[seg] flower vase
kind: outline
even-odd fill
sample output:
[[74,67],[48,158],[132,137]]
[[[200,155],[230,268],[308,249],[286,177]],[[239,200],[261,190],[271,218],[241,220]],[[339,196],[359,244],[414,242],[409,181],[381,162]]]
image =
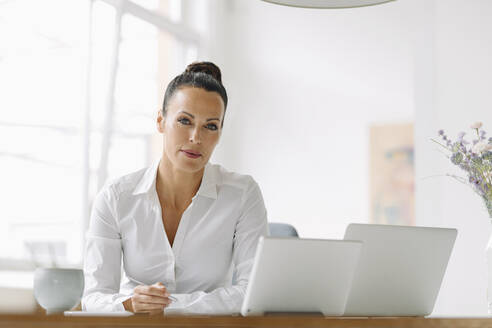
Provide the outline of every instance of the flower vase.
[[[492,234],[489,238],[486,249],[486,258],[488,275],[487,284],[487,299],[488,313],[492,315]],[[484,199],[489,215],[489,217],[492,223],[492,200],[488,199]]]

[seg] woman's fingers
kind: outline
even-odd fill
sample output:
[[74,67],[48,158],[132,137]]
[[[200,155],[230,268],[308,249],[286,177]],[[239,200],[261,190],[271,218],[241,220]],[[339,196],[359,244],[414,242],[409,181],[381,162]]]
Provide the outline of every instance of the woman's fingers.
[[164,305],[152,304],[140,303],[136,303],[134,306],[134,312],[137,313],[162,313],[165,307]]
[[148,295],[164,297],[168,297],[169,295],[167,291],[165,286],[159,283],[148,286],[149,285],[141,285],[137,286],[134,290],[135,293]]
[[166,304],[162,304],[146,303],[137,302],[133,303],[133,308],[135,313],[140,313],[161,312],[169,305]]
[[149,295],[141,294],[135,294],[134,297],[136,301],[141,303],[156,304],[161,304],[165,305],[170,304],[170,300],[166,297],[161,297]]
[[162,315],[164,314],[162,309],[158,310],[153,310],[148,312],[149,315]]
[[172,301],[168,298],[170,295],[167,291],[165,287],[162,283],[157,283],[149,286],[147,285],[141,285],[137,286],[134,290],[134,294],[132,297],[132,305],[135,313],[162,314],[164,308],[168,306]]

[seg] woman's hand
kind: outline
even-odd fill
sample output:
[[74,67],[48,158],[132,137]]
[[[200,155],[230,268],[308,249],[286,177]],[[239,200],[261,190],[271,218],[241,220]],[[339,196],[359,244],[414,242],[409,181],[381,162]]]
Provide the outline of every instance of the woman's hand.
[[140,285],[135,288],[133,296],[129,299],[123,302],[125,310],[136,313],[163,314],[164,308],[168,306],[172,301],[168,298],[171,295],[167,292],[166,287],[161,283],[159,282],[149,286],[147,285]]

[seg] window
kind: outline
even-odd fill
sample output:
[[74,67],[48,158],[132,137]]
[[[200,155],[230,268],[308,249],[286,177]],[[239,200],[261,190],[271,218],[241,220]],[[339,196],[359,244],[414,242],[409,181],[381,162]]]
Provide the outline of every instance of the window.
[[161,137],[155,129],[155,116],[162,100],[164,89],[171,77],[178,73],[188,61],[196,59],[199,46],[199,36],[181,23],[181,1],[170,1],[113,1],[93,0],[70,2],[59,0],[42,1],[30,0],[16,1],[0,1],[0,88],[5,91],[0,98],[0,173],[2,205],[0,209],[0,257],[31,258],[40,262],[57,261],[60,266],[68,259],[78,266],[82,262],[83,233],[87,227],[92,199],[106,181],[149,165]]

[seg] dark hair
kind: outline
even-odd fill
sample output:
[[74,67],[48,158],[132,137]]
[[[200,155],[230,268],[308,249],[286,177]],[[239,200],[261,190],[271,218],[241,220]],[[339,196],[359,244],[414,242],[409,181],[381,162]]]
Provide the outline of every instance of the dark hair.
[[[168,85],[165,93],[162,110],[163,116],[165,116],[167,109],[167,104],[177,89],[187,86],[198,88],[201,88],[208,91],[217,92],[222,98],[224,105],[224,117],[228,100],[226,91],[221,80],[221,72],[218,66],[211,62],[194,62],[187,66],[184,72],[174,78]],[[223,126],[223,119],[222,124]]]

